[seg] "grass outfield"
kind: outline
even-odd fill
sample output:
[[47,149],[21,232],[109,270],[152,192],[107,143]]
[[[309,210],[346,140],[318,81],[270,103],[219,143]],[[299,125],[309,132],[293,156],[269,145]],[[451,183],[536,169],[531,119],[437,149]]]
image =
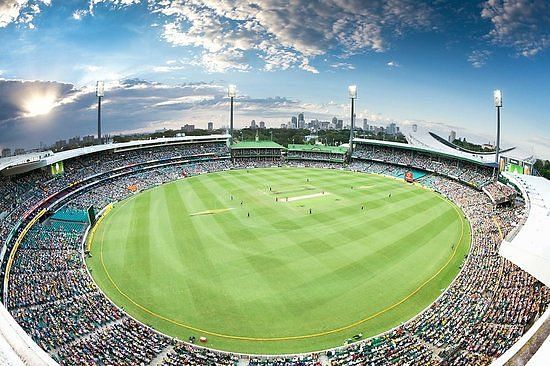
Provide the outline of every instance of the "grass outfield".
[[470,229],[460,210],[452,203],[434,192],[396,180],[375,175],[322,169],[268,168],[213,173],[180,180],[144,192],[117,204],[99,225],[93,238],[92,255],[87,261],[96,282],[111,299],[134,317],[166,334],[185,340],[191,335],[208,337],[208,347],[236,352],[269,354],[294,353],[325,349],[342,345],[345,339],[362,332],[365,337],[378,334],[408,320],[435,300],[456,275],[470,244]]

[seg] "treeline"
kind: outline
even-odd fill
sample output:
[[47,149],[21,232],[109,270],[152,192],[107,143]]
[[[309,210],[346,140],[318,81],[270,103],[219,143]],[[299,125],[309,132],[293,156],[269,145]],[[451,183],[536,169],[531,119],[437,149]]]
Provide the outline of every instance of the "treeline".
[[547,179],[550,179],[550,161],[548,160],[543,160],[537,159],[534,165],[535,169],[537,170],[539,174]]
[[[308,129],[284,129],[278,128],[256,129],[244,128],[239,130],[234,130],[234,137],[236,141],[250,141],[255,139],[257,133],[260,140],[272,140],[284,146],[294,143],[299,144],[305,143],[305,137],[312,134]],[[332,145],[338,145],[349,142],[349,130],[323,130],[317,132],[318,140],[325,144]],[[129,140],[169,137],[175,137],[182,130],[166,130],[149,134],[140,134],[120,136],[114,136],[113,141],[117,143],[131,141]],[[395,135],[391,135],[380,132],[376,134],[368,132],[357,131],[355,136],[373,139],[407,143],[405,137],[401,134]],[[211,131],[203,129],[195,129],[194,131],[185,133],[186,136],[202,136],[212,134],[223,134],[226,130],[219,129]],[[315,139],[308,142],[314,143]]]
[[473,143],[468,141],[464,137],[463,139],[457,138],[459,139],[455,139],[452,143],[458,146],[471,151],[480,152],[491,152],[496,150],[492,149],[485,148],[481,145]]
[[[287,146],[294,143],[299,144],[305,143],[305,137],[313,134],[307,129],[282,129],[278,128],[256,129],[245,128],[235,132],[234,137],[237,140],[253,140],[258,132],[259,140],[272,140],[280,145]],[[333,146],[348,143],[350,130],[321,130],[316,133],[317,140],[325,144]],[[356,131],[356,137],[363,137],[373,139],[407,143],[407,141],[402,134],[395,135],[391,135],[380,132],[376,134],[372,133],[366,133],[362,131]],[[312,144],[316,141],[313,139],[308,142]]]

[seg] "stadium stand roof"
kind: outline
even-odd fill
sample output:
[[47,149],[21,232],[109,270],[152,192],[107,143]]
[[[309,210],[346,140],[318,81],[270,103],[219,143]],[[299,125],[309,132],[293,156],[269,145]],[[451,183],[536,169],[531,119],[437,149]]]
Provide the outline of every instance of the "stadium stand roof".
[[[442,137],[432,132],[428,133],[435,139],[442,144],[447,146],[458,151],[460,151],[472,154],[485,155],[495,155],[495,152],[491,151],[486,151],[478,152],[466,149],[453,143],[446,140]],[[501,154],[508,152],[509,152],[515,149],[515,147],[512,147],[504,149],[499,149]]]
[[26,154],[18,156],[5,158],[0,158],[0,173],[8,175],[22,173],[47,166],[62,161],[84,155],[113,150],[117,151],[153,147],[163,145],[193,143],[216,140],[214,141],[226,140],[231,136],[224,134],[222,135],[190,136],[167,138],[162,138],[146,140],[137,140],[121,143],[116,143],[97,145],[68,150],[56,153],[49,151]]
[[521,190],[529,210],[526,220],[502,242],[499,253],[506,258],[528,272],[546,285],[550,287],[550,241],[547,240],[550,238],[550,183],[546,178],[527,175],[519,175],[506,172],[502,174]]
[[284,146],[272,141],[241,141],[231,146],[232,149],[285,149]]
[[495,158],[494,154],[490,155],[480,155],[467,153],[452,149],[446,150],[438,149],[425,145],[410,144],[388,141],[359,138],[354,138],[354,143],[363,143],[388,147],[392,147],[426,153],[439,155],[445,157],[466,161],[474,164],[492,167],[496,167]]
[[317,145],[305,144],[288,144],[288,150],[291,151],[314,152],[324,153],[341,154],[345,154],[348,149],[344,147],[338,146]]

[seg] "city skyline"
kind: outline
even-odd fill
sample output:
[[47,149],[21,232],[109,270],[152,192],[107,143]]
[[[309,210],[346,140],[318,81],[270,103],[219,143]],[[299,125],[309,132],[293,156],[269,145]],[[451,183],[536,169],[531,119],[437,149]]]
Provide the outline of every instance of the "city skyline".
[[523,156],[550,157],[550,126],[545,111],[550,95],[547,87],[550,83],[548,52],[550,41],[548,18],[550,7],[547,1],[497,0],[469,2],[458,7],[450,0],[420,3],[406,0],[365,2],[359,1],[295,1],[285,6],[278,0],[216,2],[115,0],[71,1],[42,0],[30,1],[8,0],[0,4],[0,148],[33,147],[78,135],[85,136],[96,132],[95,81],[106,80],[106,90],[103,109],[104,133],[111,134],[152,131],[191,124],[205,129],[211,120],[217,127],[229,124],[227,85],[236,84],[239,92],[235,102],[235,123],[240,129],[254,119],[272,128],[288,122],[287,116],[303,113],[307,118],[331,121],[333,116],[349,124],[349,102],[346,89],[349,84],[358,84],[357,121],[361,126],[364,117],[379,126],[394,122],[406,129],[414,125],[448,136],[451,130],[478,143],[492,142],[495,138],[495,112],[492,103],[492,89],[503,89],[504,105],[502,112],[503,146],[517,146]]

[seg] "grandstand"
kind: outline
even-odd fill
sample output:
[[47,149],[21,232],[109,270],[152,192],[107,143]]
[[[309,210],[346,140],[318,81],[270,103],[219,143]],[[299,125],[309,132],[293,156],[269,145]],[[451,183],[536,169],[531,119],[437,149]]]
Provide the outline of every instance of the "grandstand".
[[[0,256],[2,281],[0,315],[0,365],[56,365],[106,364],[115,365],[379,365],[393,364],[426,365],[475,365],[502,364],[518,357],[528,358],[537,349],[526,351],[524,346],[548,324],[550,293],[549,289],[548,244],[544,239],[550,236],[548,221],[549,190],[547,181],[505,173],[506,183],[495,182],[497,167],[480,157],[469,157],[463,152],[441,151],[427,147],[355,138],[353,155],[345,162],[345,149],[310,145],[290,145],[285,157],[283,146],[269,141],[239,142],[228,148],[228,135],[171,138],[102,145],[56,153],[48,152],[0,161]],[[316,352],[286,355],[254,355],[223,352],[202,347],[186,339],[172,339],[135,319],[109,300],[93,281],[84,261],[84,247],[90,228],[86,210],[91,206],[103,213],[110,205],[152,187],[199,174],[242,168],[258,168],[282,165],[350,170],[402,179],[407,171],[413,172],[416,185],[435,191],[458,206],[470,222],[472,234],[471,248],[459,274],[432,304],[406,322],[368,339],[351,339],[346,345]],[[61,162],[64,172],[53,176],[50,166]]]
[[271,162],[276,164],[280,162],[282,157],[283,146],[271,141],[241,141],[232,145],[231,148],[231,152],[232,160],[236,163],[245,164],[249,162]]
[[309,161],[317,161],[335,163],[343,163],[346,157],[347,149],[343,147],[333,146],[302,144],[290,144],[288,147],[286,159],[288,160]]

